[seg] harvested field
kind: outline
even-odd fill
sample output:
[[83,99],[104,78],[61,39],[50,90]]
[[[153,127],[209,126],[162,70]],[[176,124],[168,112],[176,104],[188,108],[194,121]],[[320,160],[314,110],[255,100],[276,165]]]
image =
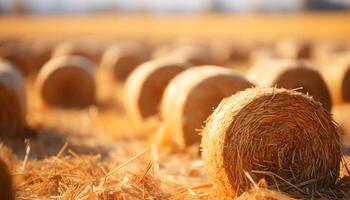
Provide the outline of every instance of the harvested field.
[[[155,50],[163,44],[179,44],[177,37],[186,36],[186,40],[208,44],[209,48],[218,38],[228,42],[229,47],[219,48],[225,52],[224,72],[232,68],[242,74],[249,70],[252,55],[250,53],[259,48],[265,48],[272,52],[276,51],[273,45],[278,37],[287,37],[298,36],[317,44],[321,41],[337,40],[349,45],[350,23],[349,13],[331,13],[327,15],[319,13],[311,14],[289,15],[282,17],[268,16],[172,16],[167,19],[148,16],[83,16],[67,17],[49,16],[45,18],[20,16],[5,16],[0,18],[0,48],[12,37],[21,44],[33,47],[30,51],[36,63],[45,63],[58,44],[68,45],[67,41],[83,41],[84,50],[95,50],[81,52],[79,48],[53,53],[59,57],[63,55],[76,55],[88,57],[94,65],[95,97],[93,102],[81,109],[58,107],[43,103],[38,88],[36,76],[41,66],[27,66],[19,69],[24,76],[26,91],[26,115],[24,131],[16,131],[9,138],[6,131],[1,130],[0,159],[0,199],[12,199],[11,194],[17,199],[71,199],[101,200],[120,199],[157,199],[161,200],[190,199],[230,199],[237,195],[220,190],[210,174],[210,179],[206,171],[207,165],[200,154],[198,141],[192,145],[187,145],[179,150],[170,145],[159,146],[155,139],[162,120],[161,116],[149,116],[144,126],[135,126],[125,107],[125,83],[110,76],[110,69],[101,66],[101,58],[105,49],[123,41],[147,44],[149,55],[154,55]],[[240,188],[237,199],[277,199],[288,200],[297,198],[312,199],[350,199],[350,164],[349,141],[350,105],[343,102],[333,106],[332,111],[336,123],[329,128],[312,120],[307,130],[301,133],[307,134],[304,139],[315,133],[312,141],[321,140],[315,147],[308,143],[310,159],[315,158],[314,166],[308,168],[313,172],[305,176],[301,175],[295,178],[292,170],[287,172],[292,180],[286,180],[281,188],[271,183],[271,179],[256,180],[242,169],[239,173],[239,178],[244,180],[244,187]],[[319,111],[318,103],[312,103],[311,108],[303,109],[304,103],[300,108],[300,115],[308,119],[318,119],[332,123],[327,110]],[[337,123],[342,127],[340,138],[333,138],[335,142],[328,145],[326,150],[322,145],[325,138],[316,136],[338,134]],[[286,118],[292,114],[288,109],[290,104],[286,104],[282,114]],[[290,149],[298,143],[292,141],[295,137],[286,137]],[[194,132],[199,133],[203,130],[205,123],[200,123],[204,126],[190,128]],[[9,175],[12,179],[13,192],[9,194]],[[315,178],[324,184],[319,188],[314,186]],[[4,58],[19,66],[17,57],[12,61],[10,57]],[[153,115],[159,103],[159,95],[158,100],[152,108]],[[271,159],[271,166],[278,167],[279,163]],[[302,88],[295,88],[287,94],[294,94]],[[268,115],[280,111],[277,105]],[[164,28],[170,21],[173,25],[169,30]],[[172,110],[180,109],[175,105],[167,105]],[[284,163],[296,165],[291,158]],[[216,128],[215,123],[210,122],[212,132]],[[260,159],[249,154],[248,160]],[[268,106],[272,100],[264,100],[263,104]],[[1,160],[5,163],[9,174],[5,171]],[[293,126],[293,120],[289,120],[287,126]],[[338,147],[343,149],[342,155],[338,154]],[[242,154],[240,159],[244,160],[248,154]],[[0,107],[0,126],[3,119]],[[337,154],[335,159],[330,159],[332,153]],[[222,27],[215,31],[209,27]],[[319,62],[314,57],[309,62]],[[344,51],[348,51],[350,47],[345,45]],[[6,97],[0,95],[0,103]],[[300,106],[299,101],[290,101]],[[249,130],[242,127],[242,133]],[[250,143],[244,147],[250,150]],[[323,22],[322,26],[314,20]],[[300,165],[292,167],[303,169]],[[267,123],[269,119],[260,119]],[[45,40],[44,44],[36,43]],[[197,101],[204,105],[205,101]],[[241,27],[239,30],[231,27]],[[318,131],[313,131],[316,125]],[[339,139],[343,145],[338,144]]]

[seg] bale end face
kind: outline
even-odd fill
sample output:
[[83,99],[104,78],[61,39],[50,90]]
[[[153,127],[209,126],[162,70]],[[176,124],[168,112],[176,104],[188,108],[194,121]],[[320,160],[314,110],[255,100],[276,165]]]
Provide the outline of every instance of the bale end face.
[[43,101],[50,105],[69,108],[79,108],[88,106],[95,102],[95,84],[93,68],[92,63],[88,60],[82,57],[74,56],[68,56],[66,57],[62,57],[56,58],[48,62],[39,73],[37,83],[38,88]]
[[[329,114],[321,105],[302,93],[289,90],[272,88],[252,88],[236,94],[222,101],[210,117],[203,131],[202,146],[202,157],[206,164],[207,173],[219,190],[230,196],[237,196],[250,189],[252,184],[248,177],[252,177],[253,181],[257,182],[262,178],[266,179],[271,187],[276,187],[285,192],[296,194],[301,191],[305,193],[309,193],[333,186],[339,175],[339,169],[341,157],[338,127]],[[299,186],[297,191],[291,184]]]

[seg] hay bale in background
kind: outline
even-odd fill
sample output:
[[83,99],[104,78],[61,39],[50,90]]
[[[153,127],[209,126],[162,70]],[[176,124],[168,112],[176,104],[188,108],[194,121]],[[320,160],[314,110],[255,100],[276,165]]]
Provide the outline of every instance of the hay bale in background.
[[281,59],[268,59],[257,63],[251,68],[247,75],[248,79],[254,83],[259,86],[268,87],[272,87],[276,86],[282,88],[290,89],[301,88],[300,91],[306,94],[307,93],[314,97],[315,100],[320,101],[325,108],[330,111],[332,106],[331,96],[327,86],[320,73],[308,64],[300,61],[287,60]]
[[22,133],[25,127],[26,123],[26,95],[24,81],[20,73],[8,62],[4,60],[0,60],[0,122],[0,135],[4,134],[9,136],[17,134]]
[[350,52],[346,53],[344,53],[337,56],[333,61],[334,62],[330,62],[321,70],[324,78],[326,81],[331,92],[333,102],[337,104],[350,101]]
[[63,56],[54,58],[44,65],[38,75],[36,83],[39,91],[39,94],[44,102],[50,105],[53,105],[65,107],[85,107],[95,102],[95,85],[93,64],[88,59],[77,56]]
[[293,59],[308,59],[312,58],[313,52],[313,46],[311,42],[303,40],[284,39],[276,43],[276,51],[278,55],[282,58]]
[[210,48],[204,45],[198,45],[192,44],[194,45],[185,45],[179,46],[173,49],[168,55],[169,56],[174,56],[182,59],[197,66],[202,65],[213,64],[214,62],[210,49]]
[[202,157],[206,164],[207,173],[219,191],[231,196],[237,196],[250,189],[252,185],[249,175],[256,184],[260,179],[265,178],[271,187],[278,184],[277,189],[287,192],[297,192],[290,184],[296,185],[307,194],[333,186],[339,174],[341,155],[338,128],[329,113],[317,102],[308,96],[301,93],[289,90],[273,88],[252,88],[236,94],[222,101],[210,117],[203,131],[202,146]]
[[126,82],[125,87],[125,107],[127,112],[134,124],[138,126],[142,125],[144,120],[149,117],[156,115],[159,111],[159,107],[162,96],[165,89],[171,79],[181,72],[185,70],[192,65],[180,59],[172,58],[159,58],[161,59],[152,60],[142,64],[133,71],[130,75]]
[[163,121],[164,127],[164,131],[161,132],[162,139],[165,143],[170,142],[181,148],[200,142],[200,137],[197,130],[202,127],[203,123],[222,99],[237,92],[253,86],[251,83],[241,76],[235,71],[215,66],[200,66],[202,67],[192,68],[181,73],[173,79],[171,81],[165,90],[161,104],[161,118]]
[[0,57],[9,61],[14,64],[15,67],[24,75],[28,75],[32,73],[33,72],[32,65],[32,60],[30,52],[30,47],[28,43],[23,41],[15,40],[14,41],[10,40],[11,41],[7,41],[0,45]]
[[55,47],[52,53],[52,57],[71,56],[79,56],[87,58],[97,64],[98,63],[100,62],[100,58],[102,53],[102,49],[93,41],[89,40],[73,40],[71,41],[66,41],[59,44]]
[[10,174],[9,173],[8,168],[4,162],[0,159],[0,199],[3,200],[14,200],[15,198],[14,191],[12,188],[12,179]]
[[136,67],[149,59],[149,53],[145,47],[139,43],[129,42],[117,44],[106,49],[102,56],[101,65],[105,68],[111,71],[112,75],[113,75],[115,80],[122,81],[126,80],[129,75]]

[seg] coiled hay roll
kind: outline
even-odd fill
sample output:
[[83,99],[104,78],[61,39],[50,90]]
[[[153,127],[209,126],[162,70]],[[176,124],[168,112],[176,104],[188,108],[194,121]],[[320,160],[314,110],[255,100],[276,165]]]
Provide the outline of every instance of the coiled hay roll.
[[15,135],[23,132],[26,124],[26,97],[24,81],[19,71],[17,71],[9,62],[0,59],[0,121],[0,135]]
[[31,55],[29,49],[29,45],[27,42],[14,40],[16,41],[7,41],[3,44],[0,45],[0,57],[7,60],[12,63],[13,63],[16,68],[24,75],[28,75],[33,71],[32,60]]
[[85,107],[95,102],[95,85],[93,64],[88,59],[77,56],[63,56],[54,58],[45,64],[39,73],[37,79],[37,86],[40,95],[43,101],[48,104],[63,107]]
[[101,65],[105,68],[111,71],[116,81],[124,81],[135,68],[139,65],[148,60],[150,55],[146,48],[142,44],[131,42],[123,43],[114,45],[106,49],[102,56]]
[[142,64],[133,71],[129,77],[126,82],[125,89],[125,107],[127,112],[134,124],[138,125],[142,125],[143,121],[147,118],[156,115],[159,111],[160,102],[164,91],[171,79],[181,72],[185,70],[192,65],[180,59],[172,58],[159,58],[161,59],[152,60]]
[[172,50],[169,54],[169,56],[173,56],[178,57],[187,61],[197,66],[202,65],[213,64],[214,62],[210,49],[210,48],[204,45],[184,45],[176,48]]
[[335,59],[333,63],[330,63],[322,69],[322,72],[323,76],[327,83],[330,89],[332,96],[333,102],[339,104],[339,103],[348,102],[350,101],[350,52],[340,55]]
[[97,63],[100,61],[101,53],[102,55],[101,50],[99,46],[92,41],[88,40],[84,40],[80,41],[76,40],[71,40],[73,41],[66,41],[59,44],[55,47],[52,53],[52,57],[71,56],[81,56],[87,58],[95,63]]
[[332,105],[331,96],[327,86],[320,73],[316,70],[310,65],[304,62],[291,60],[277,59],[266,59],[268,60],[263,60],[255,64],[250,70],[247,75],[248,79],[256,84],[260,86],[267,87],[272,87],[276,86],[282,88],[290,89],[301,88],[300,91],[306,94],[307,93],[314,97],[316,101],[320,101],[327,110],[331,110]]
[[12,179],[7,167],[5,163],[0,159],[0,199],[3,200],[11,200],[15,199],[15,197],[14,192],[12,188]]
[[198,144],[200,141],[200,137],[197,130],[202,127],[203,123],[222,99],[231,95],[237,92],[253,86],[251,83],[234,71],[216,66],[201,66],[186,70],[171,80],[164,93],[161,104],[161,119],[163,120],[164,130],[161,135],[165,143],[171,142],[181,149],[192,144]]
[[279,56],[283,58],[292,59],[309,59],[312,57],[313,53],[313,46],[311,42],[298,40],[286,39],[287,40],[282,40],[277,43],[276,46],[276,51]]
[[237,196],[251,188],[252,183],[249,179],[249,174],[255,183],[264,178],[268,181],[269,185],[286,192],[292,192],[295,187],[291,187],[291,183],[306,193],[311,193],[332,186],[338,177],[341,157],[338,128],[328,112],[317,102],[310,97],[301,93],[290,90],[273,88],[251,88],[223,100],[210,117],[203,131],[202,146],[202,157],[206,164],[207,173],[219,191],[232,196]]

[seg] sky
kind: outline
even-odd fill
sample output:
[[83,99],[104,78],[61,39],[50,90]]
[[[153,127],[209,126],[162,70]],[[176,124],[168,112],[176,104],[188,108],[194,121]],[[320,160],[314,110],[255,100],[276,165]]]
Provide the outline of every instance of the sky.
[[[283,10],[298,10],[302,8],[303,4],[303,0],[0,0],[0,4],[1,10],[8,11],[13,3],[17,1],[20,1],[24,3],[30,12],[37,13],[76,13],[102,10],[117,11],[148,11],[158,13],[165,13],[178,12],[182,13],[191,12],[204,12],[210,10],[212,7],[219,6],[222,10],[240,12],[247,12],[259,10],[276,11]],[[350,0],[327,0],[331,2],[341,2],[350,6]]]

